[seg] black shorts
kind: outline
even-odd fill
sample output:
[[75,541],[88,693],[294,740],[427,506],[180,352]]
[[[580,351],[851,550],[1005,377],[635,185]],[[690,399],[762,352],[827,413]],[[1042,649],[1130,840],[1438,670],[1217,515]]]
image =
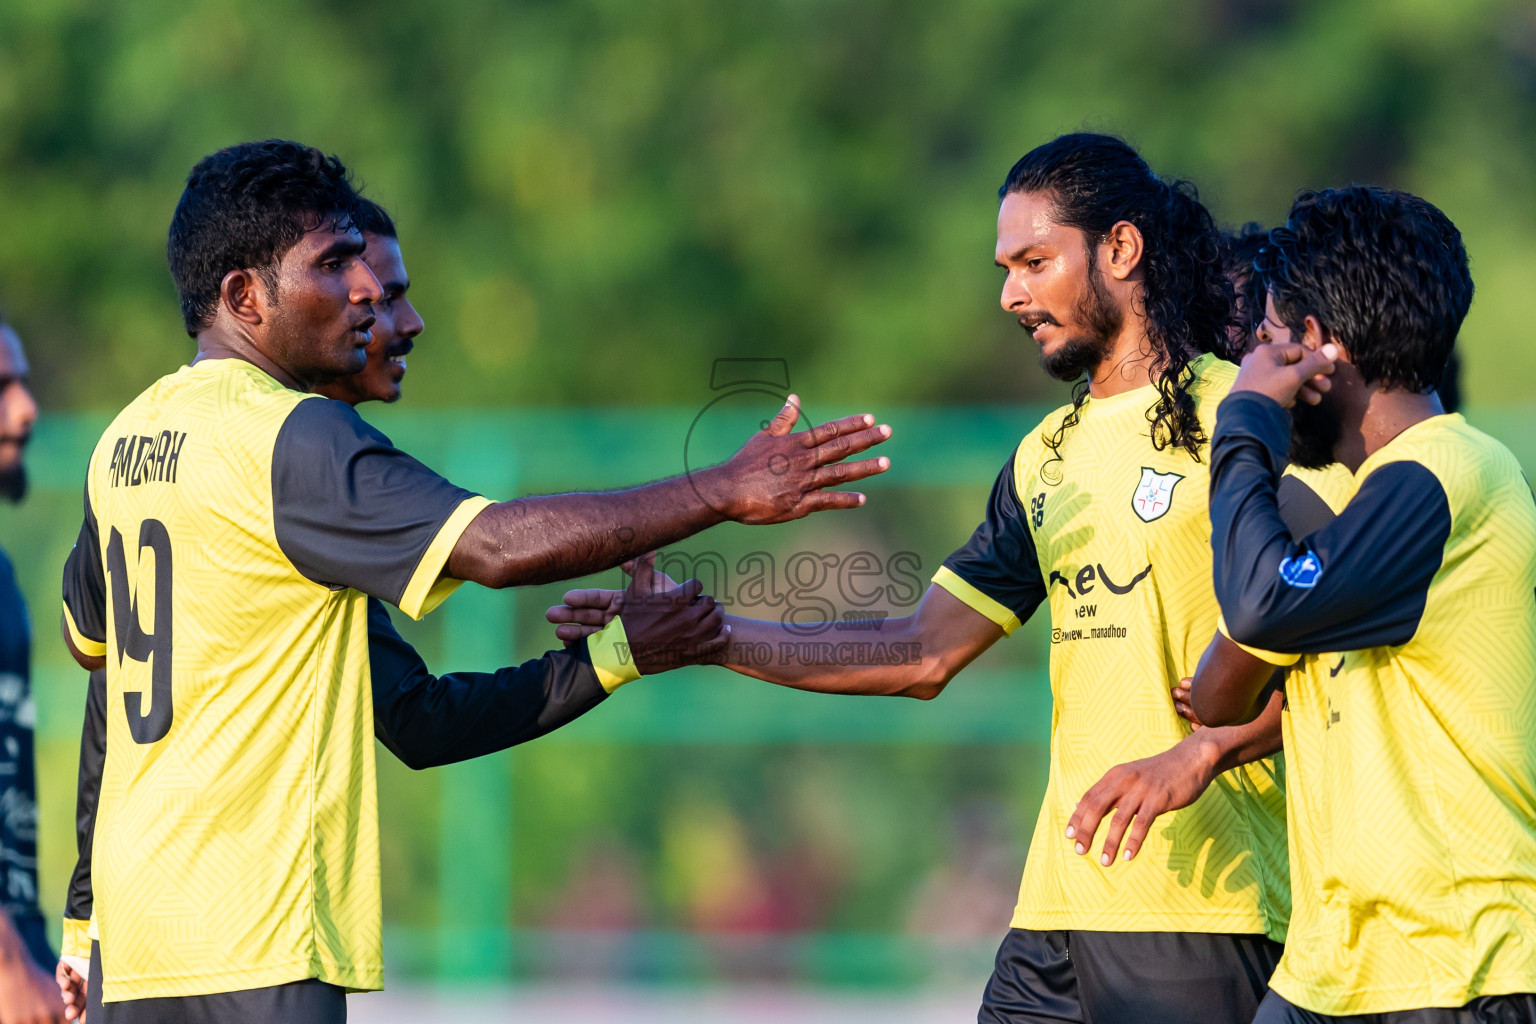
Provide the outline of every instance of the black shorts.
[[1351,1024],[1524,1024],[1536,1020],[1536,994],[1519,994],[1481,997],[1459,1008],[1427,1008],[1359,1015],[1333,1016],[1306,1010],[1291,1004],[1277,993],[1271,992],[1264,1000],[1253,1024],[1331,1024],[1336,1021]]
[[1253,1019],[1284,947],[1262,935],[1156,932],[1040,931],[1011,929],[998,951],[995,969],[985,991],[978,1019],[981,1024],[1044,1024],[1049,1021],[1076,1024],[1249,1024]]
[[103,974],[99,945],[93,941],[87,1011],[88,1024],[275,1024],[345,1024],[347,1012],[345,989],[314,979],[262,988],[198,996],[151,998],[101,1004],[99,982]]

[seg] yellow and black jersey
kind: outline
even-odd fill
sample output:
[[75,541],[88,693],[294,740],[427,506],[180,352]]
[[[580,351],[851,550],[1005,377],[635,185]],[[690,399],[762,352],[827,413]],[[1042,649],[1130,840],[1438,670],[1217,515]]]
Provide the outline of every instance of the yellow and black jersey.
[[[626,642],[621,617],[616,617],[602,632],[523,664],[485,672],[460,672],[434,676],[418,652],[398,634],[382,601],[368,598],[369,658],[375,737],[402,762],[415,769],[445,765],[504,749],[540,737],[586,714],[621,684],[638,677],[631,659],[621,658]],[[99,671],[90,674],[82,736],[77,801],[77,862],[69,884],[63,927],[62,953],[90,959],[89,922],[92,916],[91,854],[105,748],[106,673]]]
[[[1274,758],[1225,773],[1194,805],[1159,819],[1135,860],[1102,867],[1095,855],[1077,856],[1063,833],[1080,797],[1114,765],[1166,751],[1189,734],[1175,710],[1169,690],[1192,673],[1217,628],[1218,610],[1211,584],[1206,466],[1181,449],[1156,447],[1147,417],[1159,394],[1150,386],[1106,399],[1089,398],[1055,454],[1045,443],[1066,410],[1053,413],[1017,447],[995,484],[986,518],[967,544],[944,562],[934,581],[1009,632],[1048,600],[1053,628],[1050,667],[1053,702],[1048,786],[1030,847],[1013,927],[1046,930],[1249,932],[1283,938],[1288,909],[1283,794]],[[1207,355],[1193,364],[1197,378],[1190,388],[1207,432],[1236,368]]]
[[1278,515],[1276,494],[1289,437],[1288,415],[1267,397],[1241,393],[1224,402],[1213,446],[1212,506],[1217,590],[1229,636],[1277,664],[1302,662],[1287,674],[1285,724],[1294,909],[1286,952],[1270,984],[1287,1000],[1314,1013],[1345,1015],[1460,1006],[1479,996],[1536,991],[1536,502],[1511,452],[1455,415],[1436,416],[1408,428],[1358,467],[1352,495],[1334,519],[1299,539]]
[[382,986],[381,922],[366,595],[375,595],[419,618],[459,585],[442,571],[458,536],[490,501],[454,486],[397,449],[345,404],[288,390],[249,362],[226,359],[198,362],[158,381],[119,414],[98,443],[87,470],[85,523],[64,575],[65,623],[81,651],[106,657],[106,749],[91,866],[108,1001],[231,991],[315,978],[353,990]]

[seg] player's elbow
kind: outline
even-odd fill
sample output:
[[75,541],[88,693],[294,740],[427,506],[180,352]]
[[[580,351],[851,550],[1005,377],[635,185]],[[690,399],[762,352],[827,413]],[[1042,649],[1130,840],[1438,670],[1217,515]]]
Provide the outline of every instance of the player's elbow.
[[104,655],[88,655],[81,651],[77,646],[70,632],[67,621],[61,619],[60,627],[64,643],[70,654],[81,668],[88,672],[100,671],[106,667],[106,659]]
[[1236,726],[1248,724],[1258,716],[1260,709],[1256,704],[1245,708],[1241,703],[1226,699],[1224,695],[1217,695],[1210,692],[1210,687],[1202,689],[1191,689],[1191,709],[1202,724],[1211,727]]
[[941,657],[923,658],[911,674],[903,680],[903,685],[893,694],[921,700],[931,700],[939,696],[961,667],[949,659]]

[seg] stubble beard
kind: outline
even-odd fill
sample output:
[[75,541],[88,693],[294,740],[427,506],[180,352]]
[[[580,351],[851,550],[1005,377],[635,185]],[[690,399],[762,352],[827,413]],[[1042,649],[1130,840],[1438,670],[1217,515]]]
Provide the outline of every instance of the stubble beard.
[[1057,351],[1049,355],[1042,353],[1041,367],[1053,378],[1065,382],[1073,382],[1096,371],[1113,350],[1114,340],[1123,326],[1124,314],[1114,303],[1103,283],[1093,248],[1088,248],[1086,283],[1073,308],[1073,319],[1080,327],[1079,331],[1069,336]]
[[1336,461],[1334,450],[1342,435],[1342,417],[1332,401],[1325,395],[1321,402],[1314,406],[1298,400],[1291,412],[1291,432],[1288,456],[1292,463],[1303,468],[1321,469]]

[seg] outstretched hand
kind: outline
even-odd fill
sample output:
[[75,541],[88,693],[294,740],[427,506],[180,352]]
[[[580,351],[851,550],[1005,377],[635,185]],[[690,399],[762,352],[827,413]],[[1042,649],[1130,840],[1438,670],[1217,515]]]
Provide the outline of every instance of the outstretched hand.
[[874,416],[863,414],[832,421],[799,433],[790,433],[801,411],[798,396],[790,395],[780,412],[723,465],[689,475],[702,499],[726,518],[742,523],[765,524],[786,522],[824,510],[860,507],[866,499],[862,493],[825,490],[884,472],[890,467],[889,459],[881,457],[851,462],[842,461],[890,438],[891,427],[875,424]]
[[1299,400],[1311,405],[1317,405],[1332,385],[1328,375],[1333,373],[1341,351],[1336,344],[1328,343],[1315,350],[1294,342],[1273,342],[1257,345],[1242,361],[1241,367],[1231,391],[1253,391],[1266,395],[1288,410]]
[[1078,855],[1086,855],[1105,816],[1114,810],[1098,860],[1106,867],[1114,862],[1124,840],[1124,861],[1133,860],[1158,816],[1190,805],[1206,790],[1217,774],[1216,763],[1197,732],[1164,753],[1113,767],[1082,797],[1064,833]]

